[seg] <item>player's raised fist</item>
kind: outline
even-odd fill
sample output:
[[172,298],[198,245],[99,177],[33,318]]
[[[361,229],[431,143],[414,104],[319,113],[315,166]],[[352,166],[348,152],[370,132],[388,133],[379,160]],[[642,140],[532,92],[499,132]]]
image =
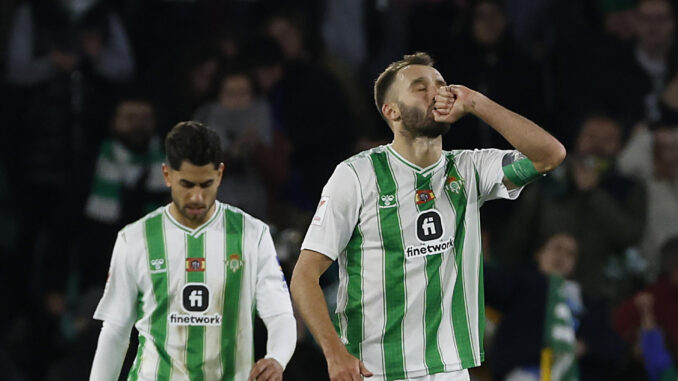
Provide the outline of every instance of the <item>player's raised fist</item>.
[[464,86],[458,85],[440,86],[434,99],[434,108],[433,113],[435,121],[447,123],[454,123],[465,115],[473,111],[481,95],[481,94]]

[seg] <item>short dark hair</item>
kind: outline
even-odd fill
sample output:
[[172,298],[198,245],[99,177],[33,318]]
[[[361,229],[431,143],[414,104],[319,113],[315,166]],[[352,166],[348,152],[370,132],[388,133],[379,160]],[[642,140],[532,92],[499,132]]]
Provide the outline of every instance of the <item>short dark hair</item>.
[[386,95],[394,81],[397,73],[404,68],[411,65],[417,65],[434,66],[434,61],[427,53],[421,52],[417,52],[410,55],[404,55],[402,60],[396,61],[390,64],[377,78],[374,85],[374,98],[376,106],[383,118],[383,115],[381,109],[385,102]]
[[223,157],[219,136],[211,129],[201,123],[193,121],[185,121],[179,123],[174,126],[165,139],[165,149],[169,166],[175,170],[179,170],[183,161],[185,160],[196,166],[202,166],[212,163],[216,169],[222,161]]

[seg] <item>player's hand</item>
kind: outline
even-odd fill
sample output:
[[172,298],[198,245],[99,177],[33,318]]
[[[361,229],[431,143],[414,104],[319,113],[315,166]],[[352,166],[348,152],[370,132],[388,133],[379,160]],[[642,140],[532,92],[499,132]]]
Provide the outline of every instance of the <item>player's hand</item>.
[[361,381],[361,376],[370,377],[374,375],[371,373],[359,359],[353,356],[344,349],[337,354],[327,358],[329,375],[331,381]]
[[283,368],[278,362],[278,361],[272,358],[264,358],[256,362],[251,371],[249,376],[248,381],[254,381],[255,379],[258,381],[282,381],[283,372]]
[[433,115],[436,122],[450,123],[454,123],[465,115],[474,110],[478,97],[478,93],[464,86],[458,85],[440,86],[434,98],[434,104]]

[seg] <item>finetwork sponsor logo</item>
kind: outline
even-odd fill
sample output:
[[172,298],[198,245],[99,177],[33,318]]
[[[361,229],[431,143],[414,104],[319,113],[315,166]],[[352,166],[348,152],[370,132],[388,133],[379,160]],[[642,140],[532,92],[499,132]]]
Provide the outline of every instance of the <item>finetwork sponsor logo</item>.
[[414,245],[408,246],[406,249],[406,257],[407,259],[430,255],[439,254],[446,251],[450,249],[454,246],[453,239],[454,238],[450,238],[449,240],[436,243],[428,243],[416,246]]
[[198,315],[184,314],[172,313],[168,315],[168,320],[169,324],[173,325],[186,326],[217,326],[221,325],[222,317],[220,314],[215,314],[211,316],[207,315]]

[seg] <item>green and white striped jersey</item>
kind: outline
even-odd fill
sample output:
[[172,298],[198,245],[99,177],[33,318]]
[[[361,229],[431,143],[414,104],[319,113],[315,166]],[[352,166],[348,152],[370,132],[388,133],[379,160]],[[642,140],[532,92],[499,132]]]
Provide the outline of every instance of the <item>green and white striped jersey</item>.
[[246,380],[253,364],[253,320],[255,305],[257,312],[262,319],[281,314],[292,314],[291,302],[268,227],[262,222],[234,207],[216,201],[216,211],[204,225],[192,230],[181,225],[169,214],[169,206],[162,207],[121,230],[114,248],[109,276],[103,296],[95,313],[94,318],[125,326],[134,323],[139,333],[139,345],[136,358],[128,380]]
[[388,380],[396,380],[480,366],[483,357],[484,309],[479,208],[487,200],[498,198],[516,199],[521,189],[509,190],[503,185],[503,162],[511,161],[520,154],[516,151],[485,150],[444,152],[438,162],[424,169],[408,162],[389,145],[363,152],[339,164],[324,189],[321,200],[301,248],[319,252],[338,262],[340,280],[335,321],[338,332],[349,352],[363,360],[369,370]]

